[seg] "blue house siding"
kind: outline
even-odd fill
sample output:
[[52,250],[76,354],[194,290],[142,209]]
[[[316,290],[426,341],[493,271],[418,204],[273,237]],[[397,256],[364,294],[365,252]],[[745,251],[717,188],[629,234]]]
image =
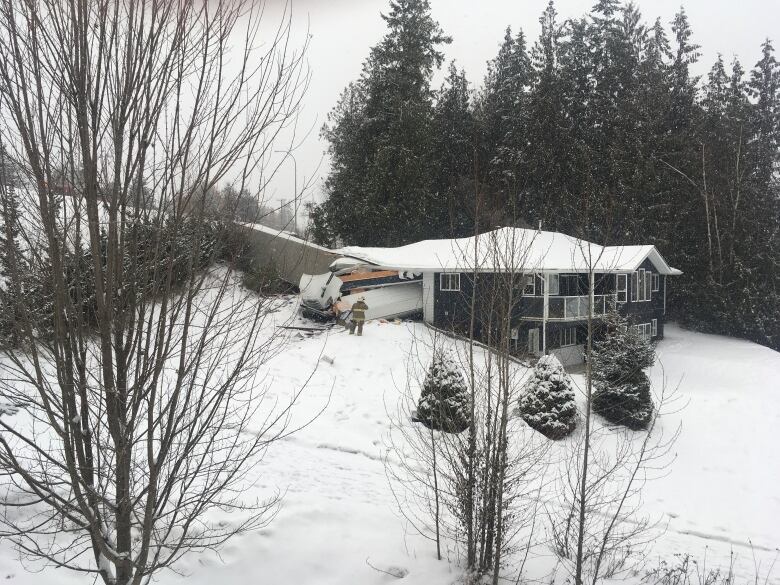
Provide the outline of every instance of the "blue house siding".
[[[560,349],[566,335],[567,346],[585,344],[587,337],[587,319],[571,320],[547,320],[546,325],[546,337],[542,331],[543,302],[544,294],[542,280],[537,277],[532,295],[517,297],[513,308],[512,327],[516,332],[513,344],[518,354],[527,353],[528,334],[531,329],[540,329],[540,351],[545,337],[547,351]],[[471,308],[474,278],[472,273],[459,273],[460,291],[448,291],[441,288],[441,273],[434,274],[434,326],[468,335],[471,325]],[[668,285],[667,279],[661,274],[658,279],[658,290],[652,290],[652,279],[650,287],[650,301],[632,300],[632,291],[637,286],[632,273],[627,273],[626,302],[617,304],[620,314],[626,317],[631,324],[642,325],[656,320],[656,340],[663,337],[665,312],[664,307],[664,287]],[[491,337],[486,329],[490,323],[491,299],[497,279],[506,279],[506,275],[480,273],[477,278],[474,331],[475,338],[488,343]],[[588,273],[560,273],[559,278],[559,295],[548,295],[551,301],[557,297],[588,295]],[[618,278],[614,272],[594,275],[594,295],[612,295],[616,293]],[[657,274],[657,270],[647,258],[640,267],[649,273]],[[601,325],[598,320],[594,331],[597,338],[601,333]],[[573,327],[574,333],[563,333]]]

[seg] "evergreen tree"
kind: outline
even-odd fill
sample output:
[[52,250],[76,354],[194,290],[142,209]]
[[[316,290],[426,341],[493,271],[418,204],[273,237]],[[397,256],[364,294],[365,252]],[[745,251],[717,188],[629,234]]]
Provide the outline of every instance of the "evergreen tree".
[[19,205],[16,187],[13,181],[8,178],[9,169],[7,165],[4,151],[0,151],[0,218],[2,225],[0,232],[0,273],[5,281],[0,288],[0,336],[7,339],[12,343],[16,342],[15,328],[17,319],[16,309],[19,295],[24,293],[20,290],[13,290],[8,283],[15,268],[17,275],[26,273],[19,265],[21,257],[19,243]]
[[608,319],[604,339],[594,342],[591,355],[593,378],[595,389],[592,396],[592,407],[594,411],[612,423],[624,425],[635,430],[646,428],[652,417],[654,406],[651,396],[649,379],[643,370],[653,365],[655,357],[652,345],[620,316],[614,314]]
[[[569,172],[564,179],[564,193],[560,208],[553,207],[547,215],[547,226],[551,229],[573,234],[579,221],[578,215],[583,187],[588,184],[591,170],[590,165],[593,157],[589,143],[591,123],[589,112],[594,90],[593,77],[593,63],[590,52],[589,33],[589,24],[585,18],[569,21],[566,34],[560,41],[560,74],[566,134],[565,147],[558,155],[566,157],[569,162]],[[530,149],[535,150],[537,144],[532,144]]]
[[518,205],[527,185],[527,159],[529,151],[527,136],[529,89],[532,77],[531,61],[527,51],[525,36],[521,30],[515,37],[508,26],[498,54],[489,64],[484,89],[479,101],[477,116],[481,131],[481,145],[479,158],[484,164],[491,197],[489,204],[501,215],[493,220],[514,223],[522,214]]
[[561,209],[567,206],[570,187],[578,182],[575,178],[577,165],[575,140],[571,132],[573,123],[567,115],[566,90],[560,65],[563,30],[558,21],[554,4],[551,0],[540,18],[541,36],[532,49],[533,85],[529,100],[528,142],[531,146],[528,150],[526,191],[523,198],[523,215],[534,225],[541,220],[545,226],[556,227]]
[[771,41],[764,41],[756,66],[747,74],[737,59],[729,69],[719,57],[703,83],[691,72],[700,55],[685,10],[678,11],[667,30],[658,19],[647,26],[633,2],[599,0],[586,16],[560,23],[552,0],[540,16],[541,34],[528,51],[526,37],[507,28],[497,56],[489,62],[483,87],[470,96],[466,76],[452,65],[439,92],[430,90],[430,78],[443,60],[438,47],[446,41],[424,0],[392,0],[386,38],[371,51],[360,78],[346,89],[324,129],[333,166],[326,182],[327,201],[311,211],[311,231],[318,241],[328,244],[394,245],[420,239],[460,236],[500,225],[534,226],[541,220],[545,228],[615,244],[653,243],[684,274],[671,282],[668,303],[671,317],[697,329],[742,336],[780,349],[780,189],[777,172],[780,154],[780,72]]
[[556,440],[569,435],[577,425],[577,410],[570,378],[557,358],[551,355],[541,357],[535,366],[530,378],[525,386],[519,402],[520,414],[527,424],[551,439]]
[[470,405],[469,392],[464,377],[457,365],[445,351],[437,350],[433,354],[432,362],[423,383],[416,413],[417,419],[427,427],[436,430],[452,433],[459,433],[468,428],[470,421]]
[[450,65],[444,84],[438,94],[434,111],[433,128],[433,159],[435,163],[435,171],[433,189],[437,200],[441,204],[435,206],[430,218],[431,227],[439,237],[461,237],[473,233],[474,188],[473,175],[475,131],[467,79],[463,70],[458,70],[453,61]]
[[762,57],[753,70],[749,84],[750,93],[755,101],[755,109],[754,140],[756,144],[756,181],[758,189],[769,189],[776,166],[779,159],[780,139],[780,67],[774,56],[774,49],[768,38],[762,45]]
[[371,50],[360,79],[345,91],[323,130],[323,135],[328,141],[332,168],[325,185],[328,198],[315,212],[316,220],[327,225],[333,236],[348,244],[394,246],[433,236],[427,218],[437,205],[441,205],[432,190],[432,140],[433,95],[430,85],[433,72],[440,67],[444,57],[437,47],[450,41],[431,16],[428,0],[390,0],[390,13],[381,15],[389,29],[383,40]]

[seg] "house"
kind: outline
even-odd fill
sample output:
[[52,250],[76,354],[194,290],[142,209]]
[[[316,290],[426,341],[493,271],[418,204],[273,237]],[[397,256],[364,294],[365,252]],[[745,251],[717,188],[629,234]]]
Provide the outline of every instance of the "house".
[[592,294],[595,318],[601,319],[614,307],[631,322],[640,334],[650,339],[663,338],[669,281],[668,277],[682,274],[679,270],[671,268],[653,245],[603,246],[555,232],[517,228],[502,228],[473,237],[447,240],[427,240],[395,248],[345,247],[336,252],[357,261],[355,270],[392,270],[421,276],[422,318],[436,327],[465,332],[472,324],[472,306],[480,307],[481,318],[475,320],[475,334],[486,340],[490,335],[485,304],[496,305],[488,297],[499,288],[513,287],[511,334],[513,349],[519,354],[541,355],[554,352],[565,365],[582,362],[589,302]]

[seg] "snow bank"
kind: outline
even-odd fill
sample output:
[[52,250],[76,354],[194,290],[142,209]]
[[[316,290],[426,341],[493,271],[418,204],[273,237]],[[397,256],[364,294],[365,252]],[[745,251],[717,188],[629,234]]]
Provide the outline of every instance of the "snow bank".
[[[451,549],[444,550],[445,560],[435,561],[435,545],[414,534],[399,516],[384,472],[384,439],[390,429],[388,412],[393,411],[405,381],[405,361],[412,355],[422,363],[430,359],[424,343],[414,344],[430,333],[420,322],[399,324],[368,322],[362,338],[353,337],[340,328],[316,335],[290,332],[290,345],[273,359],[263,373],[282,402],[311,378],[294,416],[301,425],[321,411],[322,415],[295,435],[273,446],[258,471],[255,487],[247,496],[262,498],[279,490],[285,492],[283,509],[268,527],[230,542],[219,554],[187,555],[176,568],[182,575],[166,572],[158,575],[158,583],[196,585],[254,583],[295,583],[379,585],[397,581],[382,571],[394,568],[406,573],[403,584],[447,585],[459,576]],[[658,349],[658,363],[649,373],[654,384],[679,385],[679,395],[689,406],[660,420],[665,429],[683,426],[672,474],[648,484],[644,493],[646,514],[668,520],[667,530],[655,543],[647,562],[685,552],[707,560],[708,567],[727,565],[733,550],[740,580],[748,579],[754,569],[753,555],[766,571],[780,542],[780,495],[780,452],[776,447],[780,416],[780,353],[743,341],[693,333],[668,325]],[[47,567],[42,573],[27,573],[4,541],[0,545],[0,574],[13,575],[16,585],[56,582],[66,585],[84,582],[82,576]],[[555,562],[547,546],[539,545],[532,557],[530,578],[543,579]],[[279,323],[294,316],[295,303],[289,302],[278,315]],[[333,356],[332,363],[320,359],[322,355]],[[224,521],[233,521],[225,512]]]

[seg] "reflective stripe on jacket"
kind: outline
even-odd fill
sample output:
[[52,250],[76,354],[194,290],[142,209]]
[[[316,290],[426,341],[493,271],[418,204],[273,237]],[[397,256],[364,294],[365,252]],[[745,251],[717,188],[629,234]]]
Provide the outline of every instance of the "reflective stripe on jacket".
[[368,308],[367,304],[363,301],[358,301],[352,305],[352,319],[355,321],[365,321],[365,312]]

